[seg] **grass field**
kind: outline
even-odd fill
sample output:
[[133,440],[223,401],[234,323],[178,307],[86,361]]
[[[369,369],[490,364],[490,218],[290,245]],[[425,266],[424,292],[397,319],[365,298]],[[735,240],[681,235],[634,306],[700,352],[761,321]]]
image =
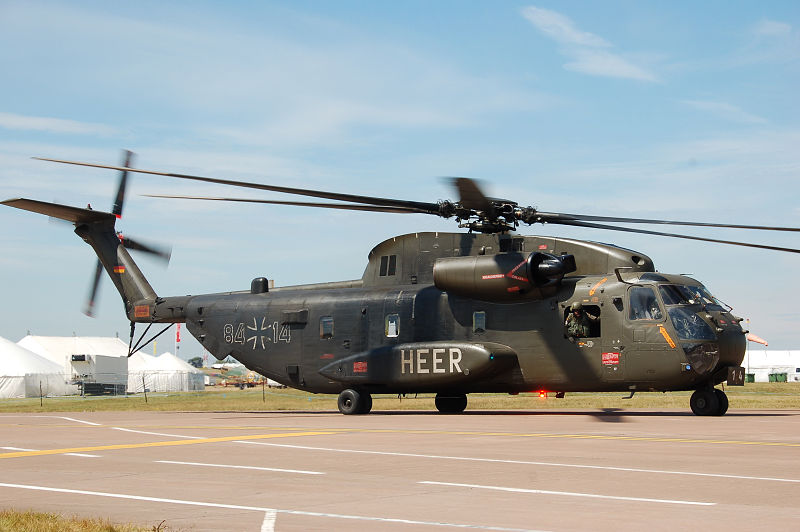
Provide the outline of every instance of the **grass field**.
[[0,510],[0,532],[141,532],[150,531],[167,532],[167,529],[158,524],[146,528],[139,526],[123,524],[124,525],[114,524],[107,520],[94,518],[67,517],[52,513],[47,513],[27,511]]
[[[291,389],[252,388],[248,389],[210,387],[204,392],[147,394],[147,399],[141,394],[113,397],[59,397],[38,399],[0,399],[0,412],[62,412],[139,410],[146,411],[273,411],[292,410],[337,411],[336,395],[317,395]],[[624,392],[604,393],[572,393],[561,399],[550,396],[542,398],[536,393],[526,393],[513,396],[498,394],[470,394],[468,410],[600,409],[689,409],[690,392],[650,393],[638,393],[631,399],[623,399]],[[742,387],[726,387],[731,409],[800,409],[800,383],[752,383]],[[433,394],[422,394],[418,396],[374,395],[373,411],[388,410],[435,410]]]

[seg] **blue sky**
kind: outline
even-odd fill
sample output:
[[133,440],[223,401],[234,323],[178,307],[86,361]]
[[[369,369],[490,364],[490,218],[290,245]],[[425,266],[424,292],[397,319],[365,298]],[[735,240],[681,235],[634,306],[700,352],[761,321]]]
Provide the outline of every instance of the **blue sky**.
[[[462,175],[486,180],[487,193],[550,211],[800,227],[800,109],[796,98],[800,69],[800,5],[796,2],[335,2],[21,2],[0,0],[0,195],[110,208],[117,179],[115,172],[68,167],[30,160],[42,156],[117,164],[122,147],[136,151],[139,167],[425,201],[456,198],[441,176]],[[386,237],[416,231],[456,231],[453,222],[419,215],[380,215],[265,206],[173,202],[140,196],[149,193],[244,196],[247,192],[139,175],[133,177],[121,229],[127,234],[175,246],[168,270],[145,258],[137,260],[160,295],[175,295],[246,289],[254,276],[268,276],[281,285],[360,278],[370,249]],[[5,207],[0,210],[1,335],[16,342],[28,332],[44,335],[128,335],[128,326],[116,291],[104,279],[96,320],[81,314],[96,257],[67,227]],[[800,262],[798,255],[594,230],[535,226],[520,231],[610,242],[648,254],[661,272],[694,274],[776,349],[800,348],[796,335],[798,312],[791,294]],[[711,230],[694,234],[800,248],[798,235]],[[199,343],[185,342],[181,354],[199,352]],[[157,350],[173,349],[172,341],[162,340]]]

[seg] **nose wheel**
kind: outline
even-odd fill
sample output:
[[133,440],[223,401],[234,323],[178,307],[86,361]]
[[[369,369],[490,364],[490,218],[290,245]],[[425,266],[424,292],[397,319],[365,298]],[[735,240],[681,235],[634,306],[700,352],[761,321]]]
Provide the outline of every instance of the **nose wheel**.
[[466,394],[461,394],[447,395],[437,394],[435,398],[435,405],[440,413],[460,413],[464,411],[467,405],[467,398]]
[[690,406],[694,414],[700,416],[719,416],[723,415],[727,412],[729,404],[727,396],[723,391],[713,388],[703,388],[695,391],[690,398]]
[[346,415],[361,414],[365,414],[369,413],[372,407],[372,398],[370,394],[365,392],[361,392],[351,389],[346,389],[339,394],[338,401],[338,408],[341,413]]

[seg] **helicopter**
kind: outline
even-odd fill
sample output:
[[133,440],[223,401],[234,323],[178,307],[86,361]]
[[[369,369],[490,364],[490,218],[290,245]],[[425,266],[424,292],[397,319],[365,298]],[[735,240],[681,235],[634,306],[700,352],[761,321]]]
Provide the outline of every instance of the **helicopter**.
[[[66,220],[75,226],[74,232],[93,248],[99,260],[90,299],[91,310],[102,265],[120,294],[131,326],[130,353],[135,352],[154,323],[167,327],[181,322],[206,350],[222,361],[231,355],[249,369],[283,385],[313,393],[338,394],[338,410],[345,415],[370,413],[373,394],[434,394],[437,411],[451,415],[466,410],[468,393],[517,393],[546,390],[562,398],[566,392],[604,392],[693,391],[688,406],[698,416],[722,416],[728,409],[727,394],[716,385],[744,386],[745,333],[733,311],[714,297],[701,282],[685,275],[660,273],[648,255],[614,245],[575,239],[515,234],[519,224],[548,223],[655,235],[797,253],[797,249],[610,225],[618,223],[752,229],[770,231],[800,231],[796,228],[708,223],[545,212],[504,199],[487,197],[474,179],[452,178],[460,199],[426,202],[349,194],[133,168],[127,152],[121,166],[41,158],[50,162],[121,171],[120,190],[112,213],[22,198],[5,200],[2,204]],[[126,249],[138,249],[168,258],[168,253],[120,237],[114,226],[121,211],[126,179],[131,172],[332,200],[340,203],[287,201],[244,198],[150,195],[157,198],[244,202],[391,213],[416,213],[455,219],[462,233],[422,232],[399,235],[377,244],[369,253],[366,267],[360,279],[277,287],[265,277],[253,278],[249,290],[185,296],[158,296]],[[135,326],[146,323],[148,327],[134,346]]]

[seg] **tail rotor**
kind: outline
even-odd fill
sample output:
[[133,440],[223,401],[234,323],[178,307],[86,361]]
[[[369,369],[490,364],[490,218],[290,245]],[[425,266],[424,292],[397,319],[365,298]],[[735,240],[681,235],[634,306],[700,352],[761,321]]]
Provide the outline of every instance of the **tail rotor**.
[[[119,184],[115,200],[112,207],[112,212],[117,219],[121,219],[123,210],[129,172],[127,169],[132,167],[134,156],[133,152],[124,149],[122,160],[122,166],[126,170],[121,170]],[[163,248],[139,242],[123,236],[122,232],[117,232],[117,236],[122,244],[126,249],[135,250],[151,254],[168,264],[171,256],[171,248]],[[102,276],[103,266],[98,258],[95,274],[91,286],[87,303],[83,313],[90,317],[94,317],[95,305],[99,288],[100,280]]]

